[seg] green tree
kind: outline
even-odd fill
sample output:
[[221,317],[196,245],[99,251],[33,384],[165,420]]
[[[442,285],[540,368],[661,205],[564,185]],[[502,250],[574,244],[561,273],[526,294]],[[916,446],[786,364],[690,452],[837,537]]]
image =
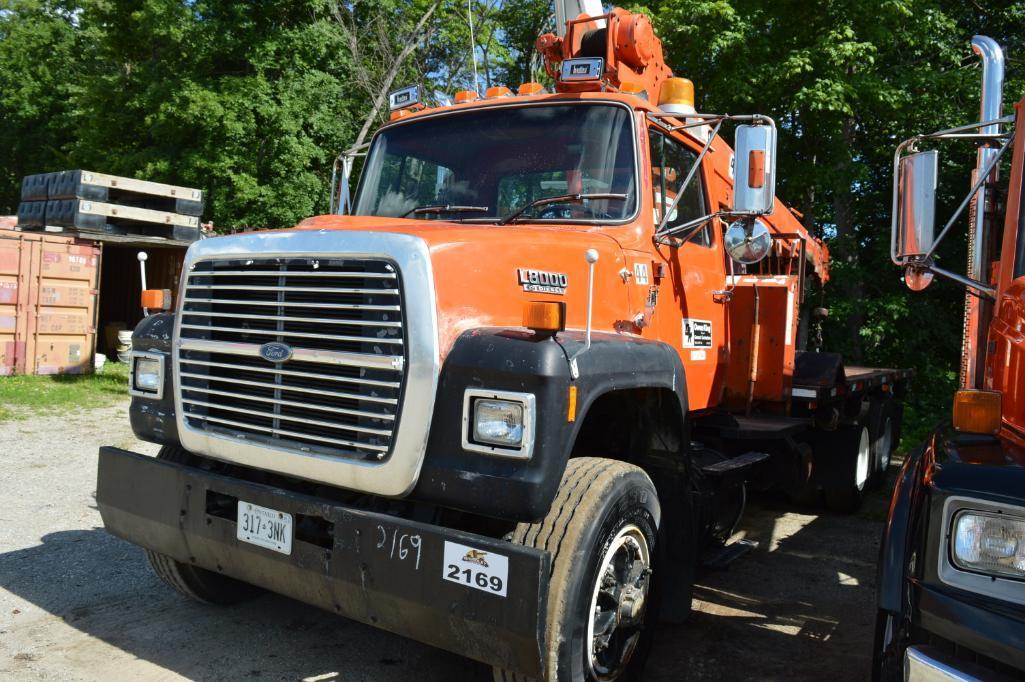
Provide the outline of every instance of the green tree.
[[[916,395],[910,406],[911,436],[932,424],[953,391],[960,345],[960,314],[963,289],[943,282],[923,294],[910,294],[888,261],[892,156],[896,143],[912,135],[978,119],[978,70],[962,67],[971,61],[968,44],[973,32],[989,33],[1013,49],[1021,44],[1023,23],[1021,3],[992,3],[982,12],[976,5],[930,0],[890,0],[880,3],[861,0],[832,0],[811,4],[794,0],[766,3],[749,0],[668,0],[646,7],[666,45],[667,58],[678,74],[695,80],[700,110],[768,113],[780,124],[778,184],[780,196],[799,209],[812,232],[827,238],[833,257],[833,281],[812,302],[829,306],[833,313],[826,327],[826,347],[868,364],[917,367]],[[967,149],[945,156],[943,203],[950,211],[967,189],[972,153]],[[964,240],[952,235],[942,254],[951,269],[964,270]],[[1021,94],[1022,81],[1012,61],[1007,92]]]
[[201,187],[208,192],[207,216],[232,226],[285,227],[326,207],[331,157],[351,136],[359,107],[349,86],[345,44],[326,5],[322,1],[239,3],[222,0],[199,0],[191,4],[175,0],[99,1],[88,5],[81,18],[83,30],[98,53],[98,68],[86,79],[80,102],[84,126],[74,148],[78,164],[117,173]]
[[74,100],[77,93],[85,46],[75,25],[76,3],[41,0],[2,0],[0,4],[0,140],[0,212],[13,213],[20,196],[20,182],[23,175],[67,166],[67,146],[75,135],[78,122]]

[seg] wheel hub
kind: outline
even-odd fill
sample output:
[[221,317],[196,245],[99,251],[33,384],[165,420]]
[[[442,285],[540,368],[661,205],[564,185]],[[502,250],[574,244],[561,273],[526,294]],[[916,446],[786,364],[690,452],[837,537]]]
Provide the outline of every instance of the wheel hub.
[[622,528],[607,549],[600,565],[591,602],[591,620],[588,627],[588,640],[590,644],[589,664],[594,679],[604,681],[617,679],[629,663],[638,642],[643,623],[651,573],[649,548],[643,532],[634,525]]

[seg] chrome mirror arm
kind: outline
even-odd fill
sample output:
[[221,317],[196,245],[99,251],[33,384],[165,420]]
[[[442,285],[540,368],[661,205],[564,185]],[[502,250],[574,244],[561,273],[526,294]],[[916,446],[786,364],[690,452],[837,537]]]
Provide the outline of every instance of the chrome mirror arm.
[[[331,185],[329,199],[329,214],[343,214],[351,208],[351,196],[349,190],[349,184],[354,160],[359,157],[367,155],[371,142],[364,142],[337,155],[332,166]],[[339,171],[341,167],[341,178],[339,178]],[[345,183],[344,190],[341,182]]]
[[996,290],[992,287],[977,281],[969,277],[952,272],[939,267],[930,262],[928,263],[917,263],[909,265],[906,267],[924,270],[937,274],[971,289],[988,298],[995,300],[996,296]]
[[722,125],[723,120],[719,120],[712,131],[700,153],[694,162],[686,177],[678,188],[676,197],[672,203],[666,210],[658,226],[655,231],[656,236],[663,232],[670,216],[674,213],[683,197],[687,187],[700,167],[701,162],[709,150]]

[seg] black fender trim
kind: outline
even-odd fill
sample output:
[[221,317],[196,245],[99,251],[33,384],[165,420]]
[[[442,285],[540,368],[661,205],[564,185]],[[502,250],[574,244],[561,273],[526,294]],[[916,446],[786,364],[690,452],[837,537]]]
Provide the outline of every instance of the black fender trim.
[[908,555],[915,541],[915,521],[921,511],[923,500],[921,492],[923,463],[926,458],[926,451],[932,447],[933,441],[931,437],[926,444],[913,451],[906,459],[896,479],[889,510],[880,545],[877,580],[877,604],[879,609],[897,614],[903,613],[906,604]]
[[[536,521],[544,517],[554,497],[580,427],[594,402],[611,391],[645,388],[668,389],[678,398],[681,416],[687,413],[685,373],[677,351],[665,343],[608,333],[594,333],[590,350],[578,357],[579,379],[571,379],[568,358],[586,345],[583,333],[563,332],[555,338],[539,336],[522,330],[476,329],[464,333],[455,341],[441,371],[431,432],[419,480],[411,498],[505,520]],[[534,451],[529,461],[504,458],[462,449],[464,394],[467,388],[531,393],[535,395],[536,415]],[[569,385],[577,387],[577,411],[574,422],[568,419]]]
[[175,390],[172,374],[172,341],[175,318],[174,313],[158,313],[143,318],[134,329],[132,337],[133,350],[161,353],[165,354],[165,369],[163,399],[158,400],[133,396],[129,411],[130,422],[134,433],[141,440],[161,444],[175,445],[179,443],[174,400]]

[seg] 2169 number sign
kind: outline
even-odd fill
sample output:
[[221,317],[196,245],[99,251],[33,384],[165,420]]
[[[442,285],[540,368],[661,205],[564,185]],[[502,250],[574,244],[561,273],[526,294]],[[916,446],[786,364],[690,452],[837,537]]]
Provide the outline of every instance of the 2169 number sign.
[[446,577],[449,581],[460,582],[477,587],[481,589],[489,590],[499,593],[503,592],[504,581],[498,576],[494,575],[490,576],[483,572],[473,570],[469,568],[462,569],[457,565],[448,565],[449,572]]
[[445,541],[442,576],[444,580],[489,593],[505,597],[507,593],[508,571],[508,560],[507,556],[453,542]]

